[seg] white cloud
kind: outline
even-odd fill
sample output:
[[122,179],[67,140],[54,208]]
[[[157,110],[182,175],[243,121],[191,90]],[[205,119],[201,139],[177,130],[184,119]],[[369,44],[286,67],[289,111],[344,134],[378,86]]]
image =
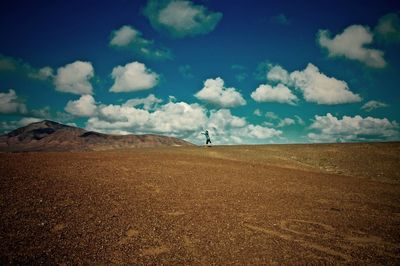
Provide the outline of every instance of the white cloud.
[[34,117],[24,117],[19,120],[9,121],[1,121],[0,124],[0,133],[7,133],[21,127],[26,126],[32,123],[41,121],[42,120]]
[[371,100],[364,104],[361,108],[362,109],[368,112],[369,112],[375,109],[380,108],[384,108],[390,106],[387,104],[379,101]]
[[376,27],[375,28],[375,32],[378,36],[380,38],[388,42],[400,42],[400,18],[399,14],[395,13],[389,13],[380,18],[378,23]]
[[51,118],[51,114],[49,105],[44,107],[30,110],[29,114],[33,116],[34,117],[39,118],[43,118],[47,119]]
[[282,131],[268,127],[250,124],[244,118],[233,115],[229,109],[211,110],[209,113],[205,108],[198,104],[190,104],[183,102],[170,102],[147,109],[139,108],[139,105],[132,106],[132,100],[130,100],[120,105],[98,105],[97,110],[93,117],[89,118],[86,125],[86,129],[107,133],[120,134],[143,134],[147,133],[160,134],[179,137],[193,142],[199,144],[204,142],[203,137],[200,133],[203,129],[208,129],[212,137],[213,143],[218,144],[251,143],[264,143],[282,135]]
[[154,110],[157,105],[157,104],[162,102],[162,99],[157,98],[154,94],[150,94],[145,98],[141,98],[131,99],[127,101],[122,105],[125,106],[130,106],[135,107],[141,105],[143,105],[143,109],[146,110]]
[[267,73],[267,80],[275,82],[279,82],[275,89],[270,85],[261,85],[257,90],[252,93],[252,98],[257,101],[275,101],[293,104],[297,101],[297,98],[287,87],[294,87],[298,89],[303,93],[303,97],[306,101],[321,104],[327,104],[331,105],[358,102],[362,100],[360,96],[352,92],[345,81],[339,80],[333,77],[329,77],[323,73],[322,74],[314,64],[309,63],[305,69],[300,71],[294,71],[290,73],[279,65],[274,65],[268,64],[267,67],[269,70]]
[[208,123],[207,122],[207,127],[214,129],[225,130],[228,128],[237,128],[244,127],[247,123],[245,119],[232,115],[230,110],[228,109],[220,109],[216,111],[215,110],[211,111],[210,117]]
[[18,122],[18,126],[25,126],[30,124],[33,123],[38,122],[43,120],[35,117],[23,117],[25,118],[21,118]]
[[68,101],[68,102],[65,108],[65,111],[75,116],[85,117],[89,117],[95,114],[96,110],[96,103],[94,98],[90,95],[82,95],[78,100],[74,101]]
[[54,85],[56,86],[56,90],[62,92],[67,92],[80,95],[85,94],[92,94],[92,86],[89,80],[94,77],[94,72],[92,64],[90,62],[76,61],[75,62],[68,64],[63,67],[58,68],[57,73],[54,80]]
[[278,128],[283,127],[284,127],[296,124],[295,120],[291,118],[285,118],[281,120],[277,126]]
[[42,80],[46,80],[54,77],[54,69],[48,66],[46,67],[44,67],[36,71],[34,71],[28,74],[29,77],[35,79]]
[[[204,129],[208,129],[213,143],[222,144],[258,143],[265,143],[273,138],[281,136],[282,131],[273,129],[273,128],[257,125],[247,123],[246,119],[233,115],[229,109],[222,109],[218,110],[212,110],[207,122],[204,127]],[[200,135],[196,132],[191,136],[188,139],[194,142],[203,143],[204,137]]]
[[300,116],[296,115],[294,116],[297,121],[298,124],[301,125],[305,125],[305,122],[304,121]]
[[18,113],[22,114],[27,113],[27,109],[25,104],[21,102],[16,93],[14,90],[10,89],[7,93],[1,93],[0,91],[0,113],[9,114]]
[[332,39],[328,30],[319,30],[317,38],[320,46],[327,49],[330,57],[339,56],[343,56],[350,59],[362,62],[371,67],[382,68],[386,66],[386,62],[383,57],[383,51],[365,47],[373,42],[373,35],[369,28],[361,25],[353,25],[346,28],[341,34],[338,34]]
[[253,113],[254,115],[258,116],[262,116],[262,114],[261,110],[257,109],[255,109]]
[[98,116],[89,119],[87,123],[87,129],[105,132],[109,132],[113,130],[120,130],[125,132],[140,133],[154,133],[171,135],[183,137],[187,136],[192,133],[200,130],[205,123],[207,119],[204,108],[197,104],[189,104],[182,102],[175,103],[171,102],[160,106],[154,111],[141,109],[131,106],[125,104],[121,105],[115,105],[99,106]]
[[137,30],[130,26],[126,25],[124,25],[119,29],[113,32],[111,42],[110,40],[110,45],[122,47],[127,45],[134,41],[134,39],[140,34]]
[[247,126],[239,129],[240,130],[237,130],[239,136],[243,136],[244,139],[248,138],[250,139],[254,138],[256,139],[263,140],[271,138],[280,136],[282,133],[282,131],[267,127],[263,127],[263,126],[251,124]]
[[299,88],[303,93],[304,99],[309,102],[314,102],[318,104],[329,104],[327,105],[350,103],[354,102],[358,102],[362,100],[360,96],[350,91],[348,86],[346,82],[341,80],[336,79],[332,77],[329,77],[319,71],[317,67],[310,63],[306,67],[303,71],[295,71],[290,74],[290,78],[295,87]]
[[251,93],[251,98],[258,102],[273,102],[284,103],[288,104],[295,105],[298,98],[293,94],[289,88],[282,84],[278,84],[277,86],[273,87],[269,85],[265,84],[261,84],[256,90]]
[[183,102],[176,102],[178,103],[169,102],[161,107],[153,113],[151,114],[152,124],[153,128],[159,132],[167,133],[171,132],[175,134],[184,134],[200,129],[205,122],[207,118],[204,108],[197,104],[190,104]]
[[271,81],[278,82],[280,82],[284,84],[290,84],[290,77],[288,71],[284,69],[279,65],[274,65],[276,66],[269,65],[269,69],[270,68],[267,74],[267,79]]
[[139,131],[144,124],[148,123],[149,117],[149,112],[145,110],[133,107],[118,105],[103,105],[98,107],[98,116],[88,120],[89,127],[96,127],[100,129],[111,129],[109,128],[117,129],[121,129],[134,128]]
[[149,58],[158,59],[166,59],[171,57],[171,54],[169,50],[164,48],[155,46],[154,41],[146,39],[143,37],[141,32],[129,25],[125,25],[117,30],[113,31],[112,36],[110,43],[111,46],[117,48],[130,50],[135,53],[142,55]]
[[269,119],[275,120],[279,119],[279,116],[277,115],[273,112],[269,112],[271,111],[267,112],[266,111],[265,117]]
[[326,116],[320,116],[316,115],[314,121],[310,127],[310,129],[318,131],[318,133],[309,133],[308,137],[311,141],[318,142],[334,142],[372,140],[398,140],[400,135],[399,132],[399,127],[398,123],[394,121],[390,122],[386,117],[382,119],[378,118],[368,117],[364,118],[358,115],[353,117],[347,116],[343,116],[341,120],[329,113]]
[[233,107],[242,106],[246,104],[246,102],[240,93],[234,88],[228,88],[224,87],[224,82],[220,77],[215,79],[207,79],[204,83],[204,87],[198,92],[194,95],[196,98],[212,104],[221,107],[226,108]]
[[280,128],[288,126],[297,124],[303,126],[305,125],[305,123],[303,119],[300,116],[296,115],[295,114],[293,118],[288,117],[284,118],[280,118],[278,115],[273,112],[266,112],[265,116],[269,121],[270,122],[265,122],[263,123],[269,126],[274,126],[274,123],[277,128]]
[[149,69],[142,63],[135,61],[136,62],[129,63],[124,66],[120,66],[114,67],[111,75],[115,82],[109,91],[116,92],[132,92],[150,89],[157,85],[159,77],[155,72],[153,72]]
[[157,29],[164,30],[174,37],[197,36],[195,35],[205,34],[212,31],[216,26],[222,17],[222,13],[209,11],[204,5],[197,5],[190,1],[180,0],[170,0],[166,1],[150,0],[144,10],[144,14],[148,17],[152,26]]
[[66,125],[74,127],[78,127],[78,125],[77,124],[73,122],[68,122],[70,123],[66,123]]

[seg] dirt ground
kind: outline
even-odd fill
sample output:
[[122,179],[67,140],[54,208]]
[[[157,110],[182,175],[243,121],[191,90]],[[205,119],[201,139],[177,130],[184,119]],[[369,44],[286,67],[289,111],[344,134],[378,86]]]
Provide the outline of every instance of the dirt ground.
[[378,143],[372,144],[301,145],[273,145],[257,146],[144,148],[98,152],[0,153],[0,264],[53,264],[65,265],[88,264],[182,264],[239,264],[400,264],[400,143]]

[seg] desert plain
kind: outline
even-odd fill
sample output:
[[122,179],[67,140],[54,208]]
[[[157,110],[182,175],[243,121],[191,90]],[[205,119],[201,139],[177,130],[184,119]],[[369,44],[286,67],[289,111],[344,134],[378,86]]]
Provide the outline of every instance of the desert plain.
[[234,264],[238,265],[259,264],[297,264],[383,264],[400,265],[400,143],[360,143],[356,144],[326,144],[143,148],[106,151],[52,152],[0,153],[0,264],[101,265],[174,264],[185,265]]

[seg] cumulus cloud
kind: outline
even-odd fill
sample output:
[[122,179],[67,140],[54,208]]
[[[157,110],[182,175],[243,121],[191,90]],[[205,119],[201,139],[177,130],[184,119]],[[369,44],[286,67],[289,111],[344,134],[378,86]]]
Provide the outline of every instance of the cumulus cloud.
[[7,133],[11,131],[21,127],[26,126],[32,123],[41,121],[41,119],[33,117],[24,117],[19,120],[7,121],[1,121],[0,124],[0,133]]
[[305,122],[304,121],[300,116],[296,115],[294,116],[297,121],[298,124],[301,125],[305,125]]
[[98,116],[89,119],[88,122],[89,127],[96,127],[102,130],[103,129],[117,128],[121,130],[125,130],[129,128],[133,128],[137,127],[136,130],[140,130],[141,126],[147,122],[149,118],[149,113],[145,110],[137,108],[126,106],[110,104],[111,105],[103,105],[98,107]]
[[21,101],[14,90],[10,89],[7,93],[3,92],[5,93],[0,92],[0,113],[7,114],[23,114],[27,113],[27,108],[25,104]]
[[242,106],[246,104],[246,102],[240,93],[234,88],[225,88],[223,79],[219,78],[213,79],[207,79],[204,83],[204,87],[194,95],[198,99],[220,107],[226,108],[233,107]]
[[260,109],[255,109],[253,113],[255,116],[262,116],[262,113]]
[[92,86],[90,80],[94,75],[94,70],[92,65],[90,62],[76,61],[75,62],[68,64],[63,67],[58,68],[57,73],[54,79],[54,84],[57,91],[71,93],[80,95],[85,94],[92,94]]
[[385,103],[379,101],[371,100],[364,104],[361,108],[362,109],[368,112],[369,112],[375,109],[388,107],[389,105]]
[[270,112],[266,112],[265,116],[266,118],[274,120],[279,119],[279,116],[277,115],[273,112],[269,111]]
[[190,104],[183,102],[176,102],[178,103],[169,102],[157,110],[151,115],[153,127],[158,131],[167,133],[168,132],[172,132],[176,134],[189,132],[195,130],[199,129],[204,122],[207,118],[204,109],[200,105],[196,104]]
[[251,93],[251,98],[258,102],[273,102],[284,103],[288,104],[295,105],[298,98],[293,94],[289,88],[282,84],[278,84],[277,86],[273,87],[269,85],[265,84],[261,84],[256,90]]
[[280,99],[280,102],[285,102],[285,95],[287,99],[286,103],[294,104],[298,100],[296,96],[292,94],[288,87],[294,87],[300,90],[303,94],[304,99],[309,102],[313,102],[319,104],[327,104],[331,105],[336,104],[340,104],[358,102],[362,100],[360,96],[352,92],[345,81],[339,80],[333,77],[329,77],[323,73],[313,64],[309,63],[305,69],[303,70],[294,71],[290,73],[281,66],[277,65],[268,64],[267,67],[269,69],[267,73],[267,79],[272,82],[277,82],[278,84],[274,89],[280,88],[273,94],[271,93],[274,88],[270,85],[261,85],[257,90],[252,93],[252,98],[257,101],[261,101],[265,97],[268,99],[274,97]]
[[305,69],[301,71],[295,71],[290,74],[290,79],[294,86],[302,91],[304,99],[309,102],[314,102],[318,104],[329,104],[327,105],[350,103],[354,102],[358,102],[362,100],[360,96],[350,91],[348,85],[345,81],[339,80],[332,77],[329,77],[319,71],[317,67],[310,63],[309,63]]
[[42,121],[40,118],[32,117],[23,117],[25,118],[21,118],[18,122],[18,125],[21,126],[25,126],[30,124],[33,123],[37,122]]
[[145,98],[141,98],[131,99],[127,101],[122,105],[125,106],[131,106],[133,107],[140,106],[142,105],[144,110],[152,110],[156,108],[157,106],[157,104],[162,102],[162,99],[157,98],[154,94],[150,94]]
[[399,127],[398,123],[394,121],[390,121],[386,118],[381,119],[379,118],[368,117],[364,118],[358,115],[353,117],[349,116],[343,116],[342,119],[336,117],[329,113],[324,116],[320,116],[316,115],[314,121],[310,127],[311,130],[317,131],[317,133],[309,133],[308,137],[311,141],[318,142],[344,142],[374,140],[398,140],[400,135],[399,132]]
[[[218,110],[212,110],[204,128],[209,130],[211,137],[215,143],[224,144],[256,143],[264,143],[271,139],[282,135],[282,131],[272,128],[258,125],[250,124],[243,118],[233,115],[229,109],[222,109]],[[196,133],[189,137],[190,140],[201,143],[203,142],[203,137]]]
[[82,95],[78,100],[72,101],[68,101],[68,102],[64,110],[68,113],[74,115],[74,116],[85,117],[89,117],[96,113],[96,103],[94,98],[90,95]]
[[51,118],[51,114],[49,105],[44,107],[30,110],[29,114],[34,117],[38,118],[42,118],[47,119]]
[[110,45],[114,46],[123,47],[128,45],[136,39],[140,34],[137,30],[130,26],[126,25],[125,25],[120,28],[121,29],[116,30],[112,33],[112,37],[110,43]]
[[[233,115],[229,109],[222,109],[209,111],[197,103],[191,104],[183,102],[170,102],[163,104],[158,104],[150,108],[145,109],[144,102],[145,97],[134,102],[133,99],[119,105],[108,105],[98,104],[97,109],[93,116],[89,118],[86,124],[86,129],[107,133],[122,134],[143,134],[147,133],[171,135],[191,141],[198,144],[203,143],[203,137],[200,133],[203,129],[208,129],[213,139],[213,143],[220,144],[249,143],[264,143],[282,135],[282,131],[265,126],[250,124],[244,118]],[[153,99],[152,102],[159,102]],[[143,107],[139,103],[143,103]]]
[[150,89],[157,85],[158,83],[159,76],[154,72],[149,69],[142,63],[135,61],[136,62],[129,63],[124,66],[118,66],[113,69],[111,76],[115,81],[113,85],[110,89],[110,91],[115,92],[132,92]]
[[373,42],[373,34],[368,27],[360,25],[353,25],[348,27],[341,33],[332,38],[329,31],[325,30],[319,30],[317,37],[320,46],[327,49],[330,57],[343,56],[349,59],[357,60],[371,67],[382,68],[386,66],[386,62],[383,57],[384,55],[383,51],[365,47]]
[[125,105],[111,105],[99,106],[99,115],[95,117],[90,118],[87,123],[87,128],[91,130],[95,130],[103,132],[109,132],[113,130],[118,130],[126,132],[139,133],[153,133],[173,135],[183,137],[187,136],[192,133],[201,129],[207,119],[204,108],[197,104],[188,104],[184,102],[170,102],[152,111],[138,108],[124,104]]
[[270,64],[268,65],[269,69],[269,70],[267,74],[267,79],[270,81],[276,82],[280,82],[284,84],[290,84],[290,77],[288,71],[283,68],[279,65],[276,65],[274,66]]
[[245,126],[247,122],[244,118],[242,118],[232,115],[230,110],[228,109],[222,109],[215,111],[216,110],[211,111],[210,119],[209,120],[207,124],[208,127],[215,129],[215,128],[225,130],[223,129],[230,128],[236,128]]
[[110,45],[111,46],[116,48],[129,50],[137,54],[144,56],[148,58],[157,59],[166,59],[171,58],[171,54],[169,50],[165,48],[155,46],[154,41],[146,39],[143,37],[141,32],[129,25],[125,25],[117,30],[113,31],[111,36]]
[[298,124],[299,125],[304,126],[305,124],[304,120],[299,116],[298,115],[294,115],[293,118],[288,117],[284,118],[280,118],[278,115],[273,112],[267,112],[266,111],[265,116],[269,122],[264,122],[265,124],[269,126],[274,126],[275,124],[275,127],[280,128],[284,127]]
[[250,124],[245,127],[243,127],[237,130],[237,136],[245,136],[244,139],[248,138],[249,139],[255,138],[256,139],[263,140],[275,137],[282,135],[282,131],[271,128],[258,125],[257,125]]
[[35,79],[41,80],[45,80],[50,79],[54,77],[54,69],[48,66],[46,67],[40,68],[40,69],[36,71],[32,71],[32,72],[28,74],[29,77]]
[[180,0],[166,0],[162,1],[156,0],[149,0],[144,10],[144,14],[148,17],[152,26],[156,29],[165,31],[171,35],[171,36],[179,38],[187,36],[194,36],[211,32],[222,18],[222,13],[210,11],[203,5],[197,5],[190,1]]
[[395,13],[389,13],[380,18],[377,25],[374,30],[377,36],[382,40],[389,42],[400,42],[400,18],[399,14]]
[[277,126],[278,128],[283,127],[289,126],[291,125],[295,125],[296,123],[296,121],[294,119],[290,118],[285,118],[281,120]]

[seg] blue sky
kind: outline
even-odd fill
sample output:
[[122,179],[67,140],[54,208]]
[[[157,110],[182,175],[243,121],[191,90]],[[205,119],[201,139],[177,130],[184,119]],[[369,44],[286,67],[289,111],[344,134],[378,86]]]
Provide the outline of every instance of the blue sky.
[[0,33],[3,37],[0,43],[0,131],[5,132],[34,121],[49,119],[102,132],[116,134],[136,134],[153,133],[180,137],[198,144],[203,142],[202,130],[208,129],[215,144],[328,142],[347,141],[384,141],[399,140],[400,102],[400,53],[400,5],[398,1],[310,1],[304,2],[282,1],[169,1],[39,1],[4,1],[0,10]]

